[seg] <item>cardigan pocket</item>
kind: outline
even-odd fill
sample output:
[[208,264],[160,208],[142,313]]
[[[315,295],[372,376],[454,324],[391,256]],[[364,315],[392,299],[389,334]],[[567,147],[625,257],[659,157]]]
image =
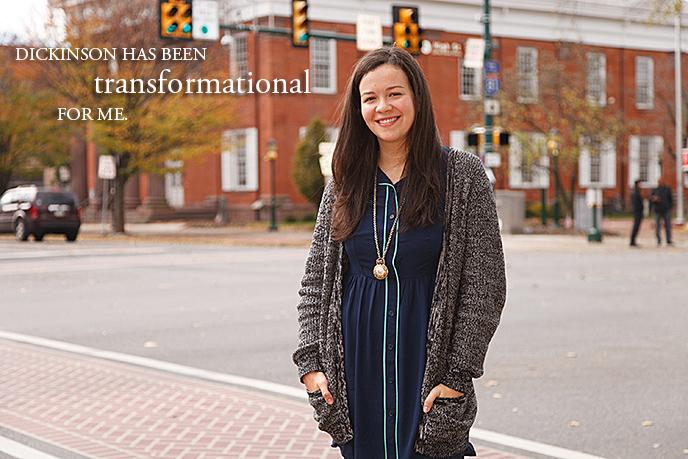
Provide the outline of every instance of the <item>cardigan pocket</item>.
[[467,446],[470,427],[474,421],[477,410],[476,395],[472,392],[459,397],[439,397],[435,399],[432,409],[424,417],[424,423],[422,427],[420,440],[423,446],[423,453],[432,457],[445,457],[464,453]]
[[333,405],[329,405],[325,400],[320,389],[319,389],[314,392],[308,392],[309,402],[314,410],[314,418],[317,423],[319,429],[329,433],[332,427],[333,415]]

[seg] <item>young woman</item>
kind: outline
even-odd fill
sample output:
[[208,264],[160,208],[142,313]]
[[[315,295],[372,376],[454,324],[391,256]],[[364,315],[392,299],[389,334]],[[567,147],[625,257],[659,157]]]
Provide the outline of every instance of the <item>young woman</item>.
[[414,57],[399,48],[383,48],[368,53],[358,63],[349,82],[341,114],[341,128],[333,159],[333,179],[325,188],[299,294],[299,345],[293,355],[320,429],[329,433],[345,459],[416,459],[429,457],[458,458],[476,454],[467,438],[477,410],[472,379],[482,376],[486,350],[499,322],[506,289],[503,252],[491,185],[477,156],[441,147],[427,83]]

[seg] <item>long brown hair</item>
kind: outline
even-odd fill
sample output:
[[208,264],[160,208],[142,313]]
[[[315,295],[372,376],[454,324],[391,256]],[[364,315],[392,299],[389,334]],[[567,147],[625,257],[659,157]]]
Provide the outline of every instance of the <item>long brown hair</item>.
[[340,110],[340,131],[334,151],[332,167],[335,192],[337,196],[333,209],[332,240],[343,241],[354,231],[366,209],[372,195],[379,157],[377,137],[369,129],[362,116],[359,86],[362,79],[369,72],[384,64],[394,65],[404,72],[409,82],[414,101],[415,117],[406,140],[408,155],[404,170],[406,176],[403,191],[405,201],[400,213],[401,232],[413,227],[421,227],[434,223],[439,209],[443,184],[441,148],[441,143],[435,121],[428,85],[420,66],[407,51],[392,46],[371,51],[359,60],[349,81]]

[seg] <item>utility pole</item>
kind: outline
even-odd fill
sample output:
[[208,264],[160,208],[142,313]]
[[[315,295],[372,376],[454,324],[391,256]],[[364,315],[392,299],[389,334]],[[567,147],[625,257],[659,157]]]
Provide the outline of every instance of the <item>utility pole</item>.
[[484,24],[483,41],[484,39],[484,56],[482,69],[483,89],[484,129],[485,127],[484,148],[484,156],[493,153],[493,115],[486,113],[485,104],[487,97],[485,89],[486,73],[486,63],[492,59],[492,44],[490,30],[490,5],[489,0],[483,0],[483,15],[482,20]]
[[676,223],[681,225],[684,224],[683,200],[683,182],[682,159],[681,153],[683,148],[682,139],[682,129],[683,125],[682,118],[681,72],[681,27],[682,1],[678,0],[675,5],[675,16],[674,20],[675,38],[675,118],[676,122],[675,131],[675,154],[676,176],[677,204]]

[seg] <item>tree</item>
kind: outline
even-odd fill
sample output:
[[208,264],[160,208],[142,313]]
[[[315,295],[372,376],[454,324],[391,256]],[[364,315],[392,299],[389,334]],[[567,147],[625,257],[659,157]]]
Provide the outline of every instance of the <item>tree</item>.
[[2,60],[8,62],[0,67],[0,141],[0,194],[7,189],[11,180],[16,177],[33,177],[40,176],[44,167],[65,165],[68,160],[68,127],[56,120],[55,98],[46,90],[30,79],[31,73],[22,74],[9,65],[9,56],[2,55]]
[[304,196],[317,207],[320,202],[324,188],[323,176],[320,167],[319,143],[326,141],[326,129],[324,124],[319,118],[314,118],[307,127],[303,138],[297,145],[292,172],[292,177],[300,192]]
[[[592,102],[586,92],[587,72],[587,57],[581,48],[569,43],[558,43],[555,53],[544,52],[540,55],[537,73],[537,90],[533,97],[524,98],[523,80],[519,80],[518,69],[506,71],[503,80],[504,84],[500,96],[502,109],[501,123],[512,132],[527,131],[539,134],[548,140],[556,130],[559,143],[558,156],[558,166],[555,179],[555,195],[568,215],[573,215],[575,190],[578,179],[578,162],[585,140],[592,139],[588,144],[597,145],[599,140],[613,139],[618,146],[622,138],[624,127],[620,113],[612,104]],[[536,163],[534,156],[539,156],[541,149],[526,143],[523,149],[526,164]],[[561,180],[562,176],[570,178],[566,184]],[[554,158],[549,157],[549,165],[554,165]],[[546,166],[538,166],[546,168],[545,173],[553,172]],[[591,154],[600,154],[593,148]]]
[[[62,1],[66,19],[66,34],[64,46],[75,48],[117,48],[120,53],[125,49],[135,49],[139,59],[99,61],[58,61],[47,73],[48,81],[67,103],[77,106],[111,108],[122,107],[126,121],[101,120],[91,121],[91,139],[105,152],[116,157],[117,177],[114,182],[113,228],[114,232],[124,232],[124,187],[130,177],[141,172],[160,174],[170,171],[165,166],[165,161],[187,159],[203,154],[219,152],[221,132],[232,120],[232,105],[227,96],[197,95],[151,92],[142,91],[132,83],[125,92],[106,93],[105,82],[101,80],[100,93],[95,90],[95,78],[110,78],[121,81],[157,79],[163,70],[169,69],[165,76],[168,80],[179,79],[183,82],[190,77],[224,79],[220,67],[223,55],[222,48],[209,47],[206,61],[165,62],[160,59],[160,50],[166,46],[180,47],[186,46],[178,42],[164,42],[157,37],[157,2],[149,0],[133,0],[126,2],[112,2],[99,0],[89,3],[89,7]],[[159,50],[155,59],[145,53],[153,48]]]

